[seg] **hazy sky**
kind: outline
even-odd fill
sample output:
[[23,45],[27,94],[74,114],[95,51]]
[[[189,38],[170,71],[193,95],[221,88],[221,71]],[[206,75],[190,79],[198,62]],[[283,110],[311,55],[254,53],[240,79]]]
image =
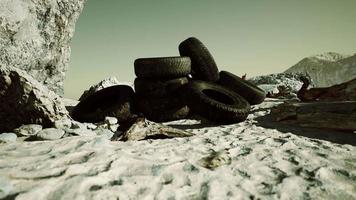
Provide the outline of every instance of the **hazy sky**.
[[356,54],[356,0],[218,0],[109,0],[88,0],[83,12],[78,21],[75,35],[72,41],[72,53],[70,67],[67,72],[65,84],[65,97],[78,98],[85,89],[105,78],[115,76],[121,81],[134,81],[133,61],[137,58],[142,57],[179,56],[178,47],[179,43],[190,36],[194,36],[198,38],[209,48],[221,70],[227,70],[238,75],[247,73],[248,77],[283,71],[305,57],[330,51],[349,54]]

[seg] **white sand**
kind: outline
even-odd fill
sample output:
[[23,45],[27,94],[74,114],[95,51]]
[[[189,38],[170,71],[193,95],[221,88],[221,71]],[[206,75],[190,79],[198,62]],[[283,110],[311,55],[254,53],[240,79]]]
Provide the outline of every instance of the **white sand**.
[[[269,100],[256,107],[246,122],[233,125],[204,127],[210,124],[201,124],[196,120],[184,120],[166,123],[196,133],[194,137],[132,142],[112,142],[100,137],[73,137],[47,142],[19,142],[11,144],[0,144],[0,199],[8,195],[26,200],[37,199],[356,199],[356,147],[348,144],[343,145],[327,141],[353,143],[356,139],[354,135],[328,131],[284,126],[273,122],[265,115],[269,112],[269,108],[278,102]],[[325,139],[321,140],[304,137],[298,135],[308,135]]]

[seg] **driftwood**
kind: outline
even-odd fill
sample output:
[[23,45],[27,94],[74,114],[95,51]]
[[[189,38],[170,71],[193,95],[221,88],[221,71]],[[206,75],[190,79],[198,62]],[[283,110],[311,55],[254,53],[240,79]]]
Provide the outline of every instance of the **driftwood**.
[[144,118],[138,118],[127,131],[124,132],[121,138],[118,138],[118,140],[125,141],[135,141],[147,139],[161,139],[179,137],[187,137],[192,136],[195,134],[189,132],[163,125],[163,124],[153,122],[149,121]]
[[341,102],[324,102],[302,103],[285,103],[273,108],[271,112],[274,117],[278,121],[286,123],[297,124],[303,127],[308,127],[323,128],[341,130],[356,130],[356,101],[345,101]]
[[307,89],[310,83],[309,79],[305,77],[300,78],[303,83],[303,85],[299,91],[298,91],[297,95],[300,100],[304,102],[313,101],[356,101],[356,78],[347,82],[329,87],[321,88],[315,88]]

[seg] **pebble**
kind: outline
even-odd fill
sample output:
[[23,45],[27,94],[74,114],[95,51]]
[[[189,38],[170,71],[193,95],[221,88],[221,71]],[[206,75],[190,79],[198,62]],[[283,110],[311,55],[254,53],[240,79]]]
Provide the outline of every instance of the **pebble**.
[[37,134],[38,132],[42,130],[42,126],[37,124],[26,124],[28,125],[24,125],[14,130],[15,133],[19,136],[33,136]]
[[3,133],[1,134],[0,135],[0,143],[7,143],[16,142],[17,136],[15,133]]
[[38,132],[37,137],[43,140],[56,140],[61,138],[65,133],[65,131],[60,129],[52,128],[49,128],[45,129],[41,130],[43,131]]

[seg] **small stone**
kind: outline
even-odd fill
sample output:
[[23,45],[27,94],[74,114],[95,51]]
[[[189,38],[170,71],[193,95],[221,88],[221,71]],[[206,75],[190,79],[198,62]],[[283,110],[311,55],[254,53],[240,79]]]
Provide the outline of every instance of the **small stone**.
[[98,136],[103,136],[107,138],[107,139],[111,139],[114,135],[115,134],[111,131],[107,129],[99,129],[95,130],[95,131]]
[[43,140],[56,140],[61,138],[65,133],[66,132],[60,129],[52,128],[48,128],[46,129],[41,130],[43,131],[38,132],[37,137]]
[[105,120],[104,121],[106,124],[113,125],[118,123],[118,119],[114,117],[105,117]]
[[93,131],[88,129],[66,129],[66,133],[72,136],[95,136],[97,135],[96,132]]
[[14,133],[4,133],[0,134],[0,143],[8,143],[15,142],[17,138],[17,135]]
[[92,123],[86,123],[88,129],[95,130],[97,127],[98,126]]
[[112,132],[116,132],[119,126],[120,125],[116,124],[114,125],[110,125],[109,128]]
[[72,122],[71,121],[69,118],[65,118],[58,120],[54,122],[54,127],[60,129],[70,128],[72,126]]
[[105,124],[98,124],[97,128],[95,129],[109,129],[109,125],[104,123]]
[[96,125],[92,123],[83,123],[75,121],[72,121],[72,124],[71,129],[91,129],[93,130],[97,128],[97,125]]
[[14,130],[15,133],[19,136],[31,136],[35,135],[40,131],[42,130],[42,126],[37,124],[27,124],[29,125],[24,125]]

